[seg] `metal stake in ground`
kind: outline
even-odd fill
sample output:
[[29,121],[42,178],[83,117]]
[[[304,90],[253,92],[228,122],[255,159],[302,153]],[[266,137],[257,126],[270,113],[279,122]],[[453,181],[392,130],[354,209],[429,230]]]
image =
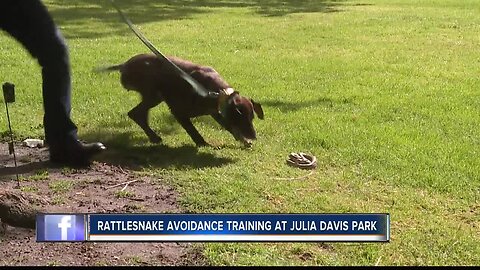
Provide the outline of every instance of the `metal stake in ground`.
[[12,131],[11,125],[8,108],[8,103],[12,103],[15,102],[15,93],[14,84],[6,82],[7,83],[4,83],[2,88],[3,90],[3,94],[5,102],[8,125],[10,133],[10,141],[8,145],[9,147],[9,154],[13,153],[14,159],[15,170],[17,183],[17,188],[20,187],[17,167],[16,156],[14,148],[13,132]]

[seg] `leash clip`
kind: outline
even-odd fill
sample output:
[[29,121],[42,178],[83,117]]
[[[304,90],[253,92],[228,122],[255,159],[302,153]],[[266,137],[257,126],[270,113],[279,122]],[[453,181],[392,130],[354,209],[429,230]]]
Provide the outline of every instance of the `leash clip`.
[[225,117],[226,115],[226,109],[228,102],[228,98],[236,91],[232,88],[227,88],[225,89],[221,89],[219,93],[218,100],[218,111],[221,115]]

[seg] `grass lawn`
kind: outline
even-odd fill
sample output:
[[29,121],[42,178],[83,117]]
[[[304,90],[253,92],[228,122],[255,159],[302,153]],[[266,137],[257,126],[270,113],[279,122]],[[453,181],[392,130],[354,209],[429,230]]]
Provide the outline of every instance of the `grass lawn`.
[[[252,149],[245,149],[208,117],[197,118],[194,123],[206,140],[221,149],[206,148],[196,149],[191,139],[170,114],[165,104],[153,109],[150,115],[151,126],[164,138],[164,145],[151,145],[142,131],[125,114],[139,102],[139,95],[121,88],[118,73],[96,74],[91,70],[98,66],[121,63],[135,54],[149,52],[119,18],[107,1],[85,0],[46,0],[47,5],[67,40],[70,49],[73,75],[73,116],[82,139],[103,141],[109,149],[102,160],[142,170],[177,188],[182,193],[181,202],[186,211],[202,213],[310,213],[387,212],[391,214],[391,243],[209,243],[202,246],[211,265],[480,265],[480,51],[480,2],[473,0],[371,0],[339,1],[291,0],[283,1],[242,0],[117,1],[131,19],[162,52],[212,66],[242,94],[262,103],[266,120],[255,120],[258,138]],[[10,81],[16,84],[17,100],[10,108],[12,124],[18,139],[43,136],[40,69],[34,60],[11,38],[0,34],[0,82]],[[300,180],[278,179],[300,177],[309,172],[287,167],[285,160],[291,151],[309,152],[317,156],[320,165],[313,174]],[[5,114],[0,112],[0,123],[7,127]]]

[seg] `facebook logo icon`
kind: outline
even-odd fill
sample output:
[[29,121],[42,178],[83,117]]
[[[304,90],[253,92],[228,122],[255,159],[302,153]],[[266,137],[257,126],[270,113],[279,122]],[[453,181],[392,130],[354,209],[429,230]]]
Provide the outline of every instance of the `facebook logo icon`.
[[44,214],[37,216],[37,241],[81,241],[85,240],[85,234],[84,215],[60,214]]

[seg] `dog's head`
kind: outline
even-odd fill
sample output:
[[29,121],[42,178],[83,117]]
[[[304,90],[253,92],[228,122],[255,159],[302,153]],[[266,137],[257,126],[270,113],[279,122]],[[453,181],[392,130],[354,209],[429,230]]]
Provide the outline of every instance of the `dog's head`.
[[221,93],[219,99],[219,112],[224,118],[225,122],[235,139],[240,141],[247,145],[251,145],[256,138],[256,132],[253,125],[254,114],[256,114],[260,120],[265,118],[261,104],[255,102],[251,99],[241,96],[230,88]]
[[209,96],[217,101],[218,111],[222,117],[225,127],[231,132],[235,139],[240,141],[247,145],[251,145],[252,141],[256,139],[256,133],[253,124],[254,114],[256,113],[259,119],[264,119],[264,114],[260,103],[256,103],[251,99],[241,96],[232,88],[228,84],[213,68],[208,67],[204,67],[201,69],[195,70],[189,74],[204,86],[204,87],[213,91],[209,92]]

